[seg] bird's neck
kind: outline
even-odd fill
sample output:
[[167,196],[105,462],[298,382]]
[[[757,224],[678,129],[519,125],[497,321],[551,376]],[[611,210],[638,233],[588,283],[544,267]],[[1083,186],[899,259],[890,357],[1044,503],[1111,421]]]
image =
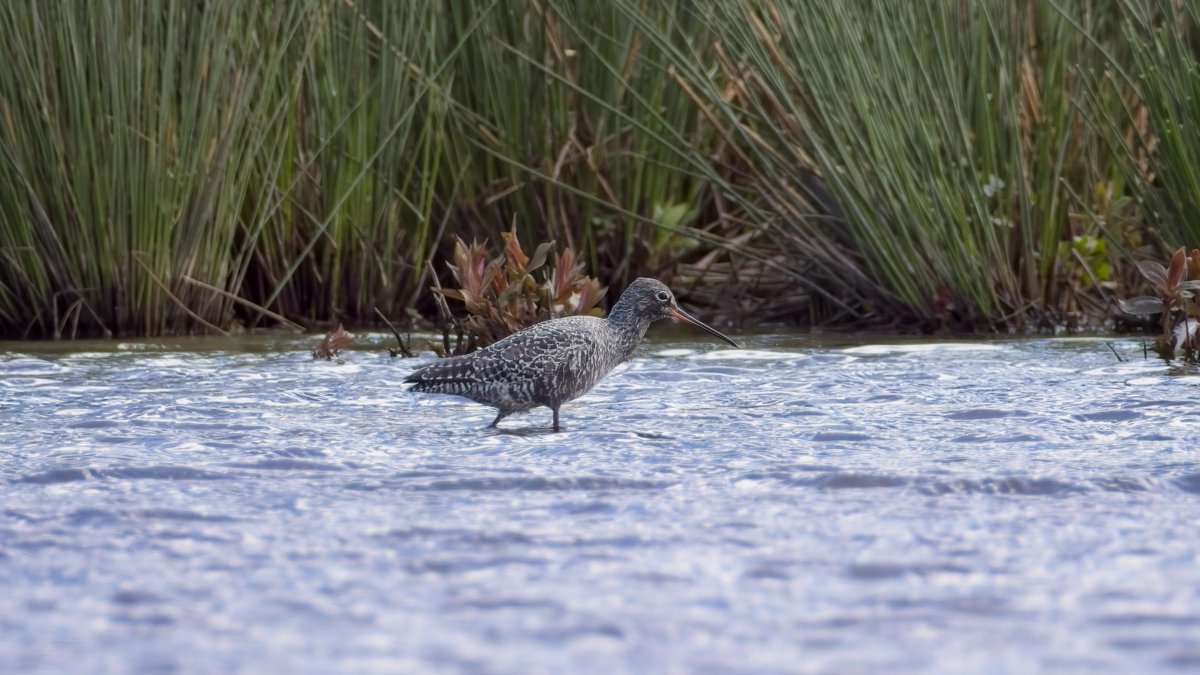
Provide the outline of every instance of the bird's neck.
[[608,325],[614,336],[621,362],[631,357],[636,347],[640,344],[653,320],[636,311],[632,303],[626,302],[624,297],[614,306],[607,319]]

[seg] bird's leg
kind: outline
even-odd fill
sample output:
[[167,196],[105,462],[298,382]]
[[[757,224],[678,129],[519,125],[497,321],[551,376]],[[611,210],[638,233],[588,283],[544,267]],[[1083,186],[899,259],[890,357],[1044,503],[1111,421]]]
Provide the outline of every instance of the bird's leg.
[[498,424],[505,416],[504,412],[501,411],[493,421],[487,428],[497,428]]
[[552,408],[553,412],[553,431],[560,431],[559,411],[559,407],[556,406]]

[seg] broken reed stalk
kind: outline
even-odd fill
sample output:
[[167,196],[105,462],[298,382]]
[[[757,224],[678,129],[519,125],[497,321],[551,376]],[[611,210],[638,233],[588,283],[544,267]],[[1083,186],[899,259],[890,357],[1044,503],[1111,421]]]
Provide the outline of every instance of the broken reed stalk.
[[389,353],[393,358],[398,355],[402,355],[407,358],[412,358],[416,356],[411,350],[411,337],[410,344],[406,345],[399,332],[389,319],[375,306],[374,310],[379,319],[383,321],[396,338],[398,346],[396,349],[389,348]]

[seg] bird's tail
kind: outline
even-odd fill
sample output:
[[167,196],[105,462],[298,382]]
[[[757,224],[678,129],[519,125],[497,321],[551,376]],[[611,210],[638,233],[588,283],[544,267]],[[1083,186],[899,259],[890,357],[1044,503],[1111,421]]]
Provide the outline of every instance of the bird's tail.
[[428,366],[418,369],[405,378],[405,382],[413,384],[412,391],[437,393],[456,394],[460,393],[476,382],[476,373],[469,360],[463,357],[450,357],[439,361]]

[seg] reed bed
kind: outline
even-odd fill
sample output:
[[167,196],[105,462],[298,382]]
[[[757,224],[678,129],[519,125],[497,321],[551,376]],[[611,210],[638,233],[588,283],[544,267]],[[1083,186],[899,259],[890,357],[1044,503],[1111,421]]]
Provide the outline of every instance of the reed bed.
[[1050,327],[1111,312],[1111,296],[1137,281],[1132,258],[1146,247],[1196,246],[1200,147],[1186,125],[1200,113],[1196,5],[1172,0],[1045,0],[879,3],[485,0],[480,2],[323,0],[228,3],[124,2],[0,4],[0,34],[12,58],[0,74],[0,335],[42,337],[214,332],[285,323],[307,327],[374,322],[374,307],[395,318],[430,313],[432,274],[447,282],[453,239],[491,238],[514,228],[527,250],[552,239],[579,252],[590,273],[618,289],[637,275],[664,276],[692,300],[710,303],[733,319],[933,329]]
[[[1141,212],[1158,253],[1179,245],[1200,246],[1200,138],[1195,129],[1200,116],[1200,4],[1191,1],[1121,0],[1120,7],[1123,43],[1115,46],[1129,56],[1112,57],[1105,78],[1128,86],[1134,93],[1119,107],[1091,106],[1097,127],[1107,132],[1114,151],[1123,160],[1120,165],[1135,194],[1150,207]],[[1093,89],[1103,89],[1104,82],[1092,80]]]
[[238,293],[238,239],[242,231],[269,217],[269,203],[255,194],[260,161],[272,151],[281,112],[269,93],[286,66],[287,42],[260,40],[262,35],[295,34],[304,15],[286,5],[167,3],[5,3],[0,12],[9,64],[0,71],[0,118],[3,159],[0,183],[0,323],[7,335],[152,334],[200,325],[216,331],[229,324],[230,297],[186,280],[195,280],[228,293]]
[[1060,254],[1060,243],[1094,231],[1080,214],[1097,211],[1094,186],[1108,185],[1117,158],[1099,151],[1097,133],[1081,119],[1071,102],[1081,85],[1073,73],[1105,65],[1098,45],[1116,33],[1115,12],[1096,6],[1079,16],[1068,15],[1046,2],[898,3],[784,3],[765,1],[720,3],[706,21],[719,46],[717,64],[724,77],[716,81],[687,54],[678,54],[674,66],[696,98],[731,138],[732,155],[756,201],[747,208],[764,227],[766,248],[786,252],[783,264],[797,267],[830,318],[938,328],[1049,326],[1061,322],[1066,311],[1064,276],[1076,262]]

